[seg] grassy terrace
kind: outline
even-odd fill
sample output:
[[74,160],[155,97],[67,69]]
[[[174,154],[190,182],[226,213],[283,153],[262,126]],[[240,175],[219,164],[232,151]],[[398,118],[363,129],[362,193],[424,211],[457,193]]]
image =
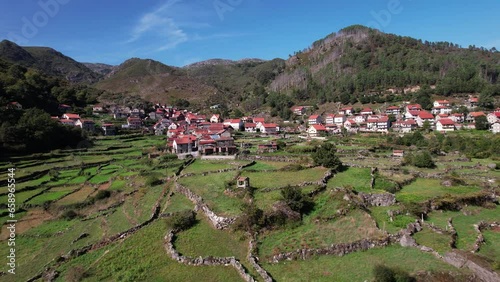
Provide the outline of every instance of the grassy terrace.
[[416,218],[410,215],[403,214],[394,216],[393,221],[391,221],[389,217],[387,212],[390,210],[394,211],[401,210],[401,206],[389,206],[387,207],[370,207],[370,215],[374,218],[376,222],[378,227],[383,230],[393,234],[406,227],[410,222],[415,222]]
[[[386,137],[377,135],[357,135],[353,137],[331,139],[342,151],[342,158],[358,165],[380,168],[380,175],[375,182],[375,189],[370,189],[370,168],[350,168],[339,173],[328,182],[326,189],[310,199],[315,203],[298,223],[258,232],[260,262],[276,281],[374,281],[372,270],[377,263],[400,268],[413,274],[420,272],[437,271],[464,273],[468,271],[456,269],[430,255],[411,248],[403,248],[396,244],[388,247],[350,254],[343,257],[321,256],[305,261],[286,261],[273,265],[266,261],[277,252],[292,251],[302,248],[321,248],[337,243],[351,242],[366,238],[380,238],[387,233],[395,233],[416,219],[405,213],[405,204],[425,201],[438,197],[458,196],[477,193],[487,180],[500,179],[500,171],[486,168],[488,164],[498,162],[491,159],[463,161],[463,156],[453,155],[435,157],[437,169],[420,169],[413,167],[400,167],[399,161],[386,157],[392,153],[392,148],[378,146],[386,142]],[[170,196],[159,199],[166,184],[150,187],[146,181],[151,175],[163,181],[175,173],[183,161],[160,163],[160,159],[148,159],[147,154],[166,145],[164,137],[134,135],[98,138],[90,149],[75,151],[61,151],[13,159],[19,177],[57,167],[59,172],[55,177],[53,171],[32,180],[17,184],[17,203],[24,203],[27,210],[16,214],[19,223],[16,241],[19,274],[15,279],[22,281],[42,271],[50,260],[65,254],[70,250],[96,242],[128,229],[148,219],[156,202],[160,200],[163,214],[193,209],[193,204],[183,195],[175,191],[172,178],[167,187]],[[169,227],[169,219],[160,218],[131,236],[63,264],[56,270],[61,273],[56,281],[78,281],[79,277],[87,276],[84,281],[201,281],[242,281],[233,267],[196,267],[184,265],[170,259],[163,246],[163,239]],[[178,182],[201,196],[219,216],[240,216],[244,199],[227,185],[239,175],[250,177],[255,205],[268,212],[282,197],[280,189],[264,193],[265,188],[276,188],[321,180],[327,170],[321,167],[292,171],[281,170],[286,166],[298,163],[305,165],[311,163],[308,152],[318,141],[306,142],[297,138],[288,143],[287,150],[265,155],[295,157],[297,162],[277,162],[257,160],[255,164],[242,170],[201,176],[203,172],[236,168],[250,161],[229,160],[223,161],[197,160],[182,172],[198,175],[180,178]],[[236,256],[259,282],[260,276],[252,270],[245,258],[249,243],[241,231],[215,230],[199,212],[198,221],[192,228],[179,233],[174,243],[179,252],[188,256]],[[358,192],[383,193],[393,185],[392,181],[402,181],[410,178],[412,172],[445,173],[451,174],[455,170],[467,183],[462,186],[445,187],[441,185],[442,180],[419,178],[395,194],[399,203],[389,207],[369,207],[364,210],[345,198],[346,192],[333,191],[337,186],[352,189],[348,194],[352,196]],[[457,249],[471,251],[477,235],[472,226],[481,221],[498,221],[499,205],[489,208],[469,206],[460,211],[437,211],[430,213],[426,221],[445,229],[447,219],[451,217],[458,234]],[[449,236],[436,234],[425,228],[413,236],[418,243],[431,247],[441,253],[449,251]],[[500,261],[498,229],[484,231],[486,242],[477,255],[492,263]],[[271,138],[247,138],[243,136],[239,141],[253,143],[252,153],[262,142],[269,142]],[[72,220],[63,219],[62,213],[69,210],[75,211],[79,216]],[[110,191],[109,198],[93,199],[102,190]],[[0,257],[8,256],[7,244],[0,244]],[[317,189],[316,184],[300,188],[306,194]],[[400,210],[404,213],[389,219],[388,210]],[[361,149],[366,149],[366,157],[357,159]],[[6,228],[4,224],[0,237],[7,238]],[[3,162],[0,167],[5,169],[12,164]],[[403,168],[395,172],[384,168]],[[339,216],[338,211],[346,211],[346,216]],[[0,195],[0,204],[8,199]],[[84,169],[79,168],[83,164],[92,166]],[[76,241],[83,233],[88,235]],[[0,193],[6,191],[4,187],[0,187]],[[1,217],[0,224],[8,218]]]
[[371,178],[370,173],[370,168],[356,168],[352,167],[344,171],[335,175],[335,177],[331,179],[328,183],[328,188],[345,187],[345,188],[349,187],[355,189],[353,190],[361,191],[365,192],[370,190],[370,182]]
[[430,254],[424,253],[412,248],[405,248],[394,245],[384,248],[377,248],[362,252],[353,253],[342,257],[330,256],[322,256],[305,261],[289,261],[276,264],[272,264],[264,263],[263,265],[277,281],[305,281],[304,276],[310,281],[373,281],[374,277],[372,271],[374,266],[378,264],[383,264],[389,267],[396,268],[400,268],[414,274],[421,270],[432,271],[449,271],[456,272],[457,269],[441,261]]
[[269,188],[274,188],[283,187],[287,185],[297,185],[304,182],[311,182],[318,181],[322,179],[327,170],[327,169],[320,167],[316,167],[314,168],[301,170],[299,171],[287,171],[265,172],[249,172],[245,171],[240,175],[250,177],[250,185],[258,189]]
[[297,227],[263,234],[259,239],[261,243],[259,248],[260,254],[263,258],[267,258],[276,253],[295,250],[302,248],[317,248],[326,247],[335,243],[344,243],[351,242],[365,238],[378,238],[384,235],[376,227],[375,222],[364,212],[360,210],[355,210],[346,216],[341,218],[321,223],[315,223],[307,218],[304,220],[304,224]]
[[179,183],[187,187],[203,198],[208,205],[217,213],[220,213],[226,215],[237,215],[241,213],[242,200],[225,194],[224,192],[225,188],[225,182],[230,181],[236,177],[237,172],[225,172],[227,173],[213,174],[205,176],[196,176],[180,178]]
[[482,189],[476,187],[462,186],[458,186],[446,187],[441,185],[441,180],[437,179],[427,179],[419,178],[414,182],[404,187],[401,191],[396,194],[396,199],[404,203],[415,202],[422,202],[433,198],[438,197],[444,196],[448,194],[455,195],[460,195],[477,192]]
[[500,212],[500,208],[497,204],[496,208],[486,209],[486,208],[470,206],[465,208],[463,212],[447,211],[440,212],[440,211],[431,213],[427,221],[445,229],[448,218],[452,218],[453,223],[458,235],[457,248],[468,251],[472,250],[477,234],[473,227],[473,225],[478,223],[483,220],[489,222],[498,221]]
[[187,167],[183,172],[185,174],[194,173],[198,174],[204,172],[215,171],[225,169],[235,169],[241,166],[248,164],[250,162],[234,160],[230,162],[225,161],[209,160],[197,160]]
[[92,280],[97,281],[163,281],[167,279],[171,281],[200,281],[200,276],[205,281],[240,281],[241,279],[235,270],[231,267],[218,266],[214,267],[207,266],[201,267],[195,267],[184,265],[170,259],[166,253],[163,244],[163,239],[167,231],[168,227],[164,220],[160,220],[142,229],[136,234],[122,242],[117,242],[97,251],[86,254],[62,266],[59,270],[62,272],[57,281],[66,281],[75,271],[80,269],[92,276]]

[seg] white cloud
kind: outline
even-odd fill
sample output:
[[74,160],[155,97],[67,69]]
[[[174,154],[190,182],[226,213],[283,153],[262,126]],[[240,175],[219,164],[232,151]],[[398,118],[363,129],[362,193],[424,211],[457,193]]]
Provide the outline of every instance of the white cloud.
[[[181,44],[190,41],[199,41],[242,36],[245,34],[229,33],[223,33],[207,34],[213,26],[209,22],[214,13],[211,9],[210,2],[199,0],[190,1],[180,0],[168,0],[166,3],[156,9],[145,14],[140,18],[131,30],[129,39],[125,43],[144,42],[144,49],[148,49],[151,52],[156,52],[163,51],[175,48]],[[201,35],[195,31],[202,30]]]
[[131,43],[146,37],[158,41],[159,46],[156,50],[165,50],[174,48],[178,45],[188,40],[188,36],[184,30],[178,25],[173,17],[169,16],[169,12],[175,4],[183,0],[169,0],[164,5],[153,11],[142,16],[141,18],[132,30],[130,39],[126,43]]

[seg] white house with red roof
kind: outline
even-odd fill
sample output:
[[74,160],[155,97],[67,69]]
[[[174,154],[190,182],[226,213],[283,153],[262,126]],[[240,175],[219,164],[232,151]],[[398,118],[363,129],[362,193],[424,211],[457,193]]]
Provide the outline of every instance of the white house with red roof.
[[252,119],[254,124],[255,122],[258,125],[260,122],[261,124],[265,123],[265,118],[263,117],[253,117]]
[[308,119],[308,125],[310,125],[321,124],[322,122],[322,117],[319,115],[311,115]]
[[245,123],[244,126],[245,131],[248,132],[253,133],[257,132],[257,124],[253,123]]
[[440,118],[436,123],[436,130],[440,132],[450,131],[454,131],[455,129],[455,122],[452,120],[448,118]]
[[259,129],[261,133],[271,134],[275,134],[275,133],[279,132],[279,128],[277,124],[273,123],[262,123]]
[[62,119],[67,119],[75,121],[75,122],[80,119],[80,116],[77,114],[70,113],[66,113],[62,115]]
[[220,123],[222,121],[219,114],[213,114],[210,119],[210,122],[213,123]]
[[97,104],[92,107],[92,109],[94,114],[98,115],[102,113],[106,112],[104,106],[100,104]]
[[353,107],[344,107],[339,110],[339,114],[348,115],[353,115],[354,113]]
[[490,124],[494,124],[495,122],[500,121],[500,112],[492,112],[487,115],[487,119]]
[[197,137],[193,135],[185,135],[175,138],[172,142],[172,153],[178,154],[191,153],[197,151],[198,147],[197,142]]
[[433,103],[433,107],[438,107],[442,106],[446,107],[450,107],[451,104],[450,103],[448,100],[435,100]]
[[378,132],[387,132],[390,124],[388,116],[380,116],[378,119],[376,126]]
[[350,118],[352,119],[357,123],[359,124],[365,122],[366,122],[366,116],[358,115],[355,116]]
[[449,116],[450,120],[451,119],[456,123],[463,123],[465,121],[465,117],[463,113],[454,113]]
[[368,107],[366,108],[365,108],[360,111],[360,115],[373,115],[374,113],[372,109]]
[[314,125],[310,125],[307,131],[308,135],[312,137],[316,137],[327,133],[327,131],[326,127],[320,124],[312,124]]
[[334,118],[334,124],[341,125],[347,120],[347,116],[343,114],[336,114]]
[[295,106],[291,108],[291,111],[296,115],[304,115],[306,112],[306,107],[302,106]]
[[468,104],[468,108],[473,108],[477,107],[478,103],[479,103],[479,99],[476,97],[469,97],[468,102],[467,100]]
[[448,106],[439,105],[432,108],[431,112],[434,114],[451,114],[452,110],[452,108]]
[[390,107],[386,108],[385,112],[388,116],[389,115],[391,114],[396,116],[400,114],[401,112],[401,111],[400,107],[396,106],[388,106]]
[[420,111],[416,119],[416,121],[419,127],[422,127],[425,122],[427,121],[432,127],[434,124],[434,118],[435,118],[433,114],[429,112],[425,111],[421,110],[423,111]]
[[475,119],[480,116],[485,116],[487,115],[483,112],[482,111],[478,112],[471,112],[467,115],[466,120],[467,122],[471,123],[475,123]]
[[418,113],[423,110],[420,104],[410,104],[405,107],[405,118],[408,119],[415,119],[418,117]]
[[325,120],[325,124],[334,124],[335,122],[334,123],[335,114],[327,114]]
[[409,119],[409,120],[402,121],[404,120],[399,120],[397,121],[392,124],[392,129],[397,132],[404,133],[408,133],[413,131],[413,130],[417,128],[417,124],[415,120],[413,119]]
[[238,131],[243,127],[243,121],[242,123],[241,119],[228,119],[224,121],[223,124],[228,127],[230,126],[231,127],[235,130]]

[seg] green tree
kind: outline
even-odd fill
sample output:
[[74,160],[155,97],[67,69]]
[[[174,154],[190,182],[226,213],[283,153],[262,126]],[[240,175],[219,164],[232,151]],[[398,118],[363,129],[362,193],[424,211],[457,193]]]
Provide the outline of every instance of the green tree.
[[475,119],[475,126],[477,130],[488,130],[489,128],[489,123],[486,116],[480,116]]
[[281,195],[288,207],[294,211],[300,212],[303,208],[305,204],[305,198],[301,191],[298,187],[293,187],[289,185],[287,186],[281,190]]
[[430,153],[427,151],[422,151],[414,154],[407,154],[404,159],[405,163],[421,168],[434,168],[435,164]]
[[242,230],[250,232],[254,231],[265,224],[265,219],[263,210],[259,209],[253,202],[243,206],[242,211],[242,215],[238,217],[234,225],[236,230]]
[[310,155],[316,165],[320,165],[324,167],[332,169],[334,171],[339,171],[342,167],[342,163],[339,158],[336,154],[336,146],[331,143],[324,143],[321,145],[316,147],[314,152]]
[[173,229],[178,230],[186,230],[193,226],[196,222],[196,215],[194,211],[190,210],[185,210],[175,213],[171,218],[171,222]]

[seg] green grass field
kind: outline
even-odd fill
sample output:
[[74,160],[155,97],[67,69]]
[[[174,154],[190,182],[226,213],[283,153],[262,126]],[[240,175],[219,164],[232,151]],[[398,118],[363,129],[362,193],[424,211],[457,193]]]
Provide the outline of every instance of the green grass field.
[[[259,262],[278,281],[374,281],[373,268],[377,263],[399,268],[412,274],[438,271],[467,274],[467,270],[457,269],[430,255],[411,248],[402,248],[398,244],[342,256],[318,256],[305,261],[286,261],[272,265],[267,261],[273,254],[305,248],[323,248],[333,244],[351,242],[367,238],[379,238],[395,233],[417,218],[406,214],[407,205],[438,198],[448,199],[480,193],[487,181],[492,189],[500,178],[500,170],[487,169],[486,165],[497,162],[493,159],[456,160],[464,156],[452,155],[435,157],[437,169],[420,169],[413,167],[402,167],[389,156],[392,150],[386,136],[368,134],[328,139],[343,150],[341,158],[360,166],[378,167],[380,176],[375,182],[375,189],[370,189],[370,168],[349,168],[330,179],[325,189],[309,199],[314,203],[300,222],[259,231],[257,237]],[[161,203],[161,214],[194,209],[193,203],[175,190],[173,175],[185,161],[179,160],[163,163],[158,159],[149,159],[147,155],[166,145],[165,136],[144,136],[136,134],[129,136],[99,137],[94,140],[94,146],[85,150],[59,150],[54,152],[12,158],[9,162],[0,163],[0,169],[16,165],[16,175],[20,177],[51,169],[58,170],[56,179],[54,170],[31,180],[17,183],[16,202],[23,209],[15,215],[21,221],[16,238],[18,270],[16,280],[24,281],[46,268],[48,263],[74,249],[95,243],[133,227],[149,219],[155,202]],[[169,219],[159,218],[127,238],[90,252],[58,267],[58,281],[242,281],[232,267],[187,266],[170,259],[163,245],[163,239],[169,228]],[[287,156],[297,162],[259,161],[243,170],[202,176],[203,172],[237,168],[250,162],[241,160],[211,161],[198,159],[181,172],[197,175],[179,178],[179,182],[203,198],[212,210],[222,216],[241,216],[243,203],[251,197],[227,184],[239,175],[250,177],[254,204],[268,213],[275,203],[282,200],[281,191],[272,189],[321,180],[328,169],[319,167],[287,172],[284,167],[299,163],[304,166],[312,164],[308,151],[321,141],[308,142],[293,136],[285,141],[288,151],[264,154],[268,156]],[[174,244],[181,254],[193,257],[206,256],[236,256],[257,280],[262,281],[246,260],[248,239],[242,231],[217,230],[198,212],[197,223],[192,228],[179,233]],[[492,208],[468,206],[459,211],[432,211],[425,222],[446,229],[446,220],[451,217],[458,234],[457,249],[465,251],[472,251],[477,234],[472,226],[483,220],[489,222],[498,221],[499,206],[488,205]],[[373,193],[392,188],[394,180],[399,182],[412,178],[416,172],[453,176],[453,170],[465,180],[464,186],[443,187],[440,180],[419,178],[395,194],[399,203],[389,207],[359,207],[356,201],[346,200],[345,196],[355,197],[358,192]],[[486,241],[477,255],[496,268],[500,259],[498,229],[483,231]],[[437,234],[425,228],[413,236],[418,243],[433,248],[442,254],[449,251],[450,236]],[[257,145],[273,138],[255,138],[243,134],[238,141],[252,143],[251,155],[255,154]],[[63,220],[62,214],[71,209],[78,214],[74,220]],[[152,175],[164,183],[152,187],[144,183]],[[301,187],[303,195],[319,189],[317,184]],[[0,241],[0,257],[7,257],[7,243]],[[96,199],[99,190],[110,190],[109,198]],[[387,210],[403,211],[390,221]],[[357,158],[360,149],[368,149],[364,158]],[[0,204],[7,202],[7,195],[1,195]],[[334,191],[339,186],[353,191]],[[159,198],[164,189],[168,189],[165,197]],[[6,187],[0,187],[0,193],[6,193]],[[7,212],[7,207],[3,205],[0,212]],[[4,225],[0,236],[6,236]],[[347,215],[339,216],[338,211],[344,211]],[[9,218],[2,216],[0,224]],[[7,178],[3,173],[0,180]]]
[[355,190],[365,192],[370,191],[370,182],[371,178],[370,173],[370,168],[348,168],[347,170],[337,174],[328,183],[328,188],[345,187],[349,187]]
[[396,194],[396,200],[404,203],[413,202],[421,202],[437,197],[443,196],[447,194],[454,195],[461,195],[476,192],[481,190],[477,187],[459,186],[445,187],[440,184],[441,181],[437,179],[427,179],[419,178],[414,182],[409,185],[403,187],[403,189]]
[[236,172],[225,172],[227,173],[213,174],[205,176],[196,176],[181,178],[178,182],[190,189],[195,193],[203,198],[208,205],[218,214],[227,215],[236,215],[241,213],[242,200],[223,193],[225,189],[224,183],[231,180],[236,176]]
[[209,266],[195,267],[184,265],[170,259],[165,250],[163,243],[163,238],[167,231],[167,226],[164,221],[160,220],[146,227],[124,241],[112,244],[98,251],[89,253],[76,259],[60,268],[61,274],[57,281],[66,281],[70,274],[74,273],[74,269],[83,268],[84,272],[91,276],[91,280],[96,281],[165,281],[165,279],[172,281],[200,281],[200,276],[205,281],[240,281],[241,279],[233,267],[218,266],[214,267]]
[[264,268],[268,270],[276,281],[374,281],[373,269],[377,264],[381,264],[395,268],[400,268],[413,274],[423,270],[430,271],[450,271],[454,273],[464,272],[439,260],[430,254],[424,253],[412,248],[405,248],[393,245],[385,248],[379,248],[373,249],[363,252],[352,253],[342,257],[330,256],[322,256],[305,261],[288,261],[277,264],[271,264],[267,263],[263,264]]
[[457,244],[457,248],[468,251],[472,249],[477,236],[477,234],[473,227],[474,224],[478,224],[482,220],[489,222],[498,221],[500,212],[500,208],[498,205],[493,209],[489,209],[471,206],[464,209],[470,215],[466,215],[462,212],[447,211],[441,212],[435,212],[431,213],[427,222],[433,223],[445,230],[448,218],[452,218],[454,226],[458,235]]
[[311,221],[294,228],[286,230],[279,230],[264,234],[258,239],[262,242],[259,248],[260,254],[264,259],[276,253],[295,250],[302,248],[317,248],[326,247],[332,244],[352,242],[366,238],[378,238],[384,235],[376,228],[375,223],[364,211],[357,210],[342,218],[318,224]]
[[296,185],[300,184],[304,182],[312,182],[321,180],[327,170],[323,168],[319,167],[314,168],[301,170],[299,171],[287,171],[265,172],[243,172],[241,176],[246,176],[250,178],[250,185],[258,189],[269,188],[276,188],[283,187],[287,185]]

